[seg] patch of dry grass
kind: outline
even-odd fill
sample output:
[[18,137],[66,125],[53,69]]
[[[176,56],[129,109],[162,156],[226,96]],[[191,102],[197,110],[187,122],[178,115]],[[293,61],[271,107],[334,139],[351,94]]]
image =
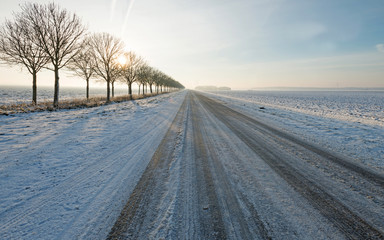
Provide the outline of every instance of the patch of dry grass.
[[[59,107],[54,109],[52,101],[44,101],[37,104],[27,103],[16,104],[0,105],[0,115],[6,115],[18,113],[38,112],[43,111],[54,111],[58,109],[67,109],[86,108],[95,107],[107,104],[106,97],[92,97],[87,100],[86,98],[78,99],[63,100],[59,101]],[[138,95],[133,94],[131,99],[129,95],[119,96],[112,98],[110,103],[141,99],[157,95],[159,95],[155,93],[151,94],[142,94]]]

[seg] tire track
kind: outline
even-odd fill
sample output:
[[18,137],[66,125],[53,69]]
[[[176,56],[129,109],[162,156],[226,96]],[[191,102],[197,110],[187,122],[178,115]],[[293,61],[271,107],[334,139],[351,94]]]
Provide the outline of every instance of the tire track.
[[[170,238],[217,239],[230,239],[234,237],[244,239],[254,239],[258,238],[269,239],[267,231],[258,217],[257,212],[250,202],[234,190],[225,173],[216,152],[212,150],[213,145],[200,118],[203,113],[190,94],[188,94],[166,135],[156,151],[151,161],[131,195],[120,216],[106,239],[130,239],[155,238],[151,234],[155,231],[163,229],[162,224],[164,219],[160,216],[164,210],[159,207],[169,208],[175,203],[175,209],[165,221],[171,224],[171,234],[164,234]],[[178,189],[168,189],[165,183],[172,178],[168,170],[169,166],[174,161],[182,161],[178,176],[188,177],[185,179],[180,179],[181,183]],[[191,144],[191,149],[184,146],[182,150],[175,148],[178,136],[183,139],[183,144]],[[161,202],[165,195],[170,199],[178,199],[176,203],[169,202],[162,206]],[[192,124],[182,124],[185,118],[190,119]],[[172,159],[176,154],[184,158],[180,160]],[[180,155],[174,151],[183,151]],[[184,185],[188,189],[181,189]],[[241,206],[246,206],[246,211]],[[186,136],[190,137],[187,141]],[[184,154],[192,154],[188,156]]]
[[197,109],[193,100],[191,109],[192,115],[193,135],[194,149],[197,173],[197,184],[199,187],[198,192],[197,190],[200,209],[198,210],[200,221],[205,224],[201,224],[201,234],[203,238],[214,239],[227,239],[225,228],[218,198],[215,188],[214,182],[210,167],[208,162],[210,157],[203,136],[203,130],[200,126],[199,116],[200,114]]
[[[270,239],[270,237],[256,210],[245,196],[241,192],[237,192],[231,184],[222,164],[219,158],[218,150],[214,145],[214,137],[209,134],[200,116],[204,115],[209,116],[207,112],[203,112],[203,108],[199,106],[198,101],[194,95],[192,107],[194,119],[193,120],[195,132],[204,134],[198,134],[195,138],[195,151],[206,154],[203,159],[206,165],[205,169],[206,175],[210,176],[210,181],[208,181],[208,186],[214,186],[208,191],[215,193],[216,196],[209,201],[219,205],[221,214],[217,213],[222,221],[225,221],[222,212],[230,219],[226,219],[224,227],[228,233],[227,235],[218,236],[218,239],[232,238],[243,239],[253,239],[257,238],[266,239]],[[245,214],[245,210],[250,213],[250,218]],[[243,207],[239,206],[241,201],[244,205]],[[210,121],[215,122],[211,118]]]
[[[173,151],[169,151],[169,149],[175,150],[176,140],[178,134],[177,130],[181,128],[185,113],[186,113],[187,97],[186,97],[167,132],[135,188],[132,193],[118,218],[106,239],[137,239],[144,233],[149,234],[150,229],[148,227],[145,223],[146,219],[150,218],[152,219],[156,218],[156,211],[149,211],[147,210],[156,208],[159,204],[160,200],[159,196],[164,190],[162,184],[168,176],[162,172],[169,166],[172,160]],[[148,215],[152,215],[149,218]]]

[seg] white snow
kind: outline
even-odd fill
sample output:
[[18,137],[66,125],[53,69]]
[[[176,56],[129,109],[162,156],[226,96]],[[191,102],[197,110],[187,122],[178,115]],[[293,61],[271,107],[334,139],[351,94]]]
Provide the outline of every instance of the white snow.
[[[259,91],[222,91],[224,92],[204,93],[209,96],[221,100],[229,106],[241,111],[248,115],[261,120],[271,125],[276,126],[285,131],[293,134],[317,145],[342,154],[361,164],[366,165],[380,171],[384,171],[384,92],[381,91],[364,94],[360,92],[305,92]],[[260,107],[265,107],[265,109],[260,109]]]
[[185,91],[145,99],[85,109],[69,110],[0,116],[0,239],[101,239],[105,238],[118,216],[156,149],[167,131],[185,96]]
[[224,95],[229,98],[235,99],[240,99],[247,102],[279,109],[292,111],[320,117],[329,118],[351,122],[356,122],[371,125],[384,127],[384,91],[222,91],[215,94]]
[[[186,91],[139,100],[93,108],[0,116],[0,239],[104,239],[108,233],[168,129],[185,97]],[[244,113],[315,144],[343,154],[362,164],[384,171],[384,133],[382,103],[373,102],[371,109],[360,110],[356,102],[348,105],[348,101],[339,100],[340,105],[331,105],[331,101],[314,96],[311,100],[292,97],[274,96],[270,93],[259,95],[253,91],[234,91],[217,93],[205,93]],[[273,196],[274,201],[285,201],[285,207],[270,218],[277,217],[285,211],[296,214],[297,226],[305,226],[301,212],[291,208],[297,203],[279,195],[278,188],[261,164],[251,165],[244,164],[223,166],[227,171],[240,173],[247,170],[251,174],[260,175],[260,179],[267,187],[264,192],[251,188],[255,183],[244,184],[244,194]],[[164,193],[164,205],[155,221],[161,223],[150,235],[156,237],[168,236],[172,221],[183,218],[181,216],[167,222],[177,201],[191,201],[171,194],[181,186],[189,186],[179,179],[181,165],[190,163],[180,160],[182,156],[175,156],[176,161],[170,167],[171,178],[165,184],[170,193]],[[242,153],[245,158],[255,159],[252,154],[235,147],[241,143],[233,137],[232,145],[224,158],[228,164],[232,162],[230,153]],[[177,148],[182,148],[187,156],[192,146],[182,146],[187,142],[183,136],[177,144]],[[260,200],[259,205],[264,206],[267,217],[270,202]],[[232,139],[227,133],[222,133],[222,139]],[[219,138],[210,140],[221,145]],[[279,227],[283,233],[288,224]],[[233,174],[234,182],[240,174]],[[298,232],[306,232],[304,228]],[[260,109],[261,105],[267,109]]]

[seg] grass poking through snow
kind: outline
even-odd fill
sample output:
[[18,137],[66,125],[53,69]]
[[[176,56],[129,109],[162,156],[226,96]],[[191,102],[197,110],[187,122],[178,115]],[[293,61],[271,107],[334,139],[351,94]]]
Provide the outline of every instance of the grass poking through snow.
[[[67,109],[86,108],[95,107],[107,104],[106,97],[92,97],[87,100],[86,98],[77,99],[63,100],[59,101],[59,107],[54,109],[52,101],[43,101],[36,104],[28,103],[14,104],[0,105],[0,115],[6,115],[18,113],[23,113],[45,111],[53,111],[59,109]],[[119,96],[111,98],[111,103],[115,102],[120,102],[132,100],[141,99],[152,96],[159,95],[157,93],[149,94],[142,94],[138,95],[133,93],[132,98],[128,95]]]

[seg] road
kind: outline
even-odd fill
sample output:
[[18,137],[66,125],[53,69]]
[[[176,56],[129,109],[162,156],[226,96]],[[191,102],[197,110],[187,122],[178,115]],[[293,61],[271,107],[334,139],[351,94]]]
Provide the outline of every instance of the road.
[[306,142],[280,130],[276,127],[228,107],[223,103],[191,90],[186,96],[170,128],[152,158],[110,233],[107,239],[384,239],[384,176],[357,164],[349,159]]

